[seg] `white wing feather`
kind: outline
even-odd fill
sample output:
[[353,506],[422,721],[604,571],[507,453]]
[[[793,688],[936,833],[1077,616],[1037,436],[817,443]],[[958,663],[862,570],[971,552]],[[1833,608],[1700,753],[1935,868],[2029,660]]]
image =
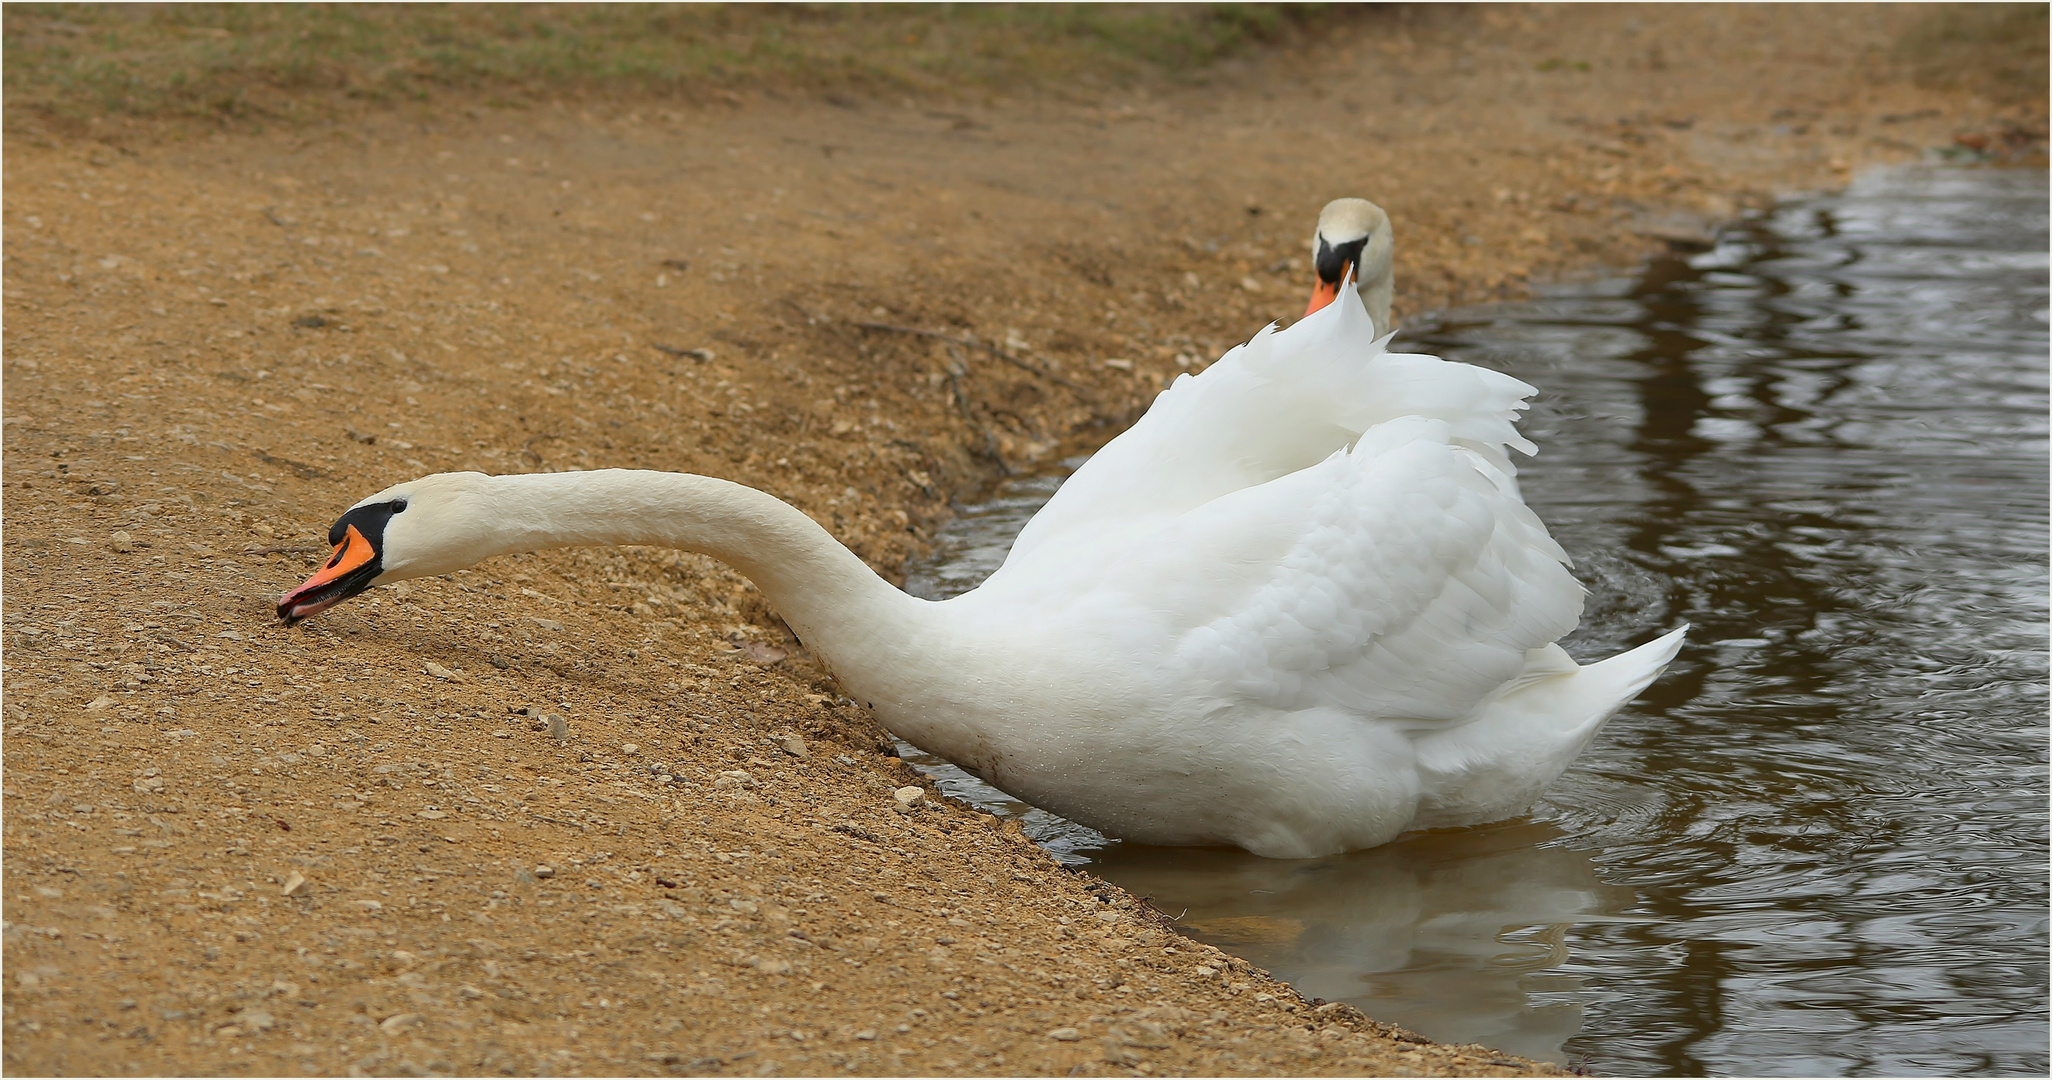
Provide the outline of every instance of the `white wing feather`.
[[1217,498],[1311,467],[1381,423],[1407,416],[1429,416],[1447,424],[1449,443],[1471,450],[1493,466],[1515,494],[1510,448],[1530,455],[1535,449],[1516,432],[1515,420],[1535,388],[1501,373],[1424,355],[1388,353],[1361,304],[1342,300],[1282,331],[1266,328],[1251,341],[1230,351],[1200,377],[1181,376],[1133,427],[1103,448],[1072,476],[1016,538],[1007,563],[1027,558],[1043,543],[1069,532],[1098,533],[1186,512]]
[[[1155,550],[1155,575],[1200,574],[1202,566],[1243,568],[1231,588],[1202,590],[1213,610],[1178,612],[1188,622],[1171,667],[1228,702],[1290,712],[1327,706],[1413,729],[1465,722],[1484,698],[1524,673],[1531,651],[1542,649],[1576,625],[1584,591],[1568,572],[1560,549],[1481,457],[1451,444],[1448,424],[1411,417],[1377,426],[1354,448],[1307,470],[1189,513]],[[1267,523],[1250,536],[1249,519]],[[1273,554],[1283,533],[1288,547]]]

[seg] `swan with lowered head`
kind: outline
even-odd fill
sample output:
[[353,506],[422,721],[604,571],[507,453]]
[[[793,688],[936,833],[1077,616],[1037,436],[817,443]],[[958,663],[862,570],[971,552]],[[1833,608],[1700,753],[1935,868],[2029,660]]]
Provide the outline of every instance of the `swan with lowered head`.
[[1376,204],[1361,198],[1339,198],[1327,204],[1320,213],[1312,244],[1316,283],[1306,312],[1307,316],[1334,301],[1350,274],[1379,334],[1390,333],[1394,269],[1393,233],[1387,214]]
[[286,622],[301,620],[378,584],[455,571],[498,555],[577,545],[658,545],[711,554],[750,576],[807,647],[893,732],[1023,799],[1116,836],[1154,845],[1236,845],[1272,857],[1308,857],[1382,844],[1409,829],[1473,824],[1521,815],[1613,714],[1661,672],[1680,646],[1681,630],[1591,666],[1579,666],[1554,642],[1578,622],[1583,593],[1559,548],[1517,494],[1508,450],[1532,451],[1513,426],[1532,388],[1500,373],[1420,355],[1389,353],[1358,294],[1347,291],[1286,330],[1266,329],[1197,376],[1182,375],[1134,426],[1090,459],[1023,530],[1003,566],[976,590],[942,602],[918,600],[891,586],[805,514],[766,493],[707,476],[626,470],[524,475],[438,474],[396,485],[355,505],[332,527],[333,559],[278,604]]

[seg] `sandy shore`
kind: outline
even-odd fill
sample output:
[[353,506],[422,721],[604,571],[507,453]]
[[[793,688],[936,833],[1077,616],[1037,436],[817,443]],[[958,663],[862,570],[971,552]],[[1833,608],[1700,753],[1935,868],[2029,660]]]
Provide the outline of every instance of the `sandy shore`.
[[16,125],[5,145],[5,1066],[8,1074],[1552,1074],[1552,1067],[1410,1037],[1342,1006],[1321,1006],[1175,929],[1138,899],[1068,871],[986,815],[932,801],[898,814],[891,791],[918,780],[739,575],[702,557],[639,549],[526,555],[376,593],[287,631],[271,605],[324,557],[328,522],[362,495],[425,472],[647,467],[722,475],[790,500],[894,580],[959,498],[1128,424],[1171,376],[1303,307],[1309,222],[1329,197],[1364,194],[1390,209],[1399,236],[1397,317],[1633,262],[1779,194],[1838,185],[1862,167],[1940,150],[2043,149],[2043,114],[1911,82],[1891,54],[1915,7],[1398,8],[1331,41],[1234,63],[1199,87],[1075,100],[1053,93],[973,104],[739,98],[708,109],[647,100],[537,108],[398,109],[324,128],[193,135],[112,118],[85,131]]

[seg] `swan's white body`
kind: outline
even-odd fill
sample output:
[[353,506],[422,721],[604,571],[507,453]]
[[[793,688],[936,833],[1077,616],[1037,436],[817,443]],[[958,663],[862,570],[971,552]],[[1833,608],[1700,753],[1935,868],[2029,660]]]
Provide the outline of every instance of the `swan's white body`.
[[405,499],[382,536],[383,582],[451,571],[495,554],[586,544],[655,544],[708,552],[749,575],[836,678],[894,732],[1029,801],[1122,838],[1159,845],[1231,844],[1274,857],[1306,857],[1382,844],[1409,829],[1472,824],[1522,814],[1613,713],[1657,676],[1680,646],[1681,630],[1604,662],[1580,668],[1554,642],[1578,622],[1582,593],[1559,548],[1518,496],[1508,449],[1531,452],[1512,424],[1532,388],[1505,375],[1425,356],[1387,353],[1353,289],[1286,331],[1269,330],[1162,394],[1141,422],[1097,453],[1022,531],[1005,565],[978,589],[942,603],[917,600],[891,587],[805,515],[764,493],[708,477],[623,470],[499,477],[451,473],[402,484],[358,505]]

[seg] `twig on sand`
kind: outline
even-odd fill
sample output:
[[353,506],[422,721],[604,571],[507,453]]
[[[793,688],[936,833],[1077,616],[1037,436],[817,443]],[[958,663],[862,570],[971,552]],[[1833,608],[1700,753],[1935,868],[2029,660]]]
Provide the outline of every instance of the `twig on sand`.
[[1050,380],[1089,397],[1090,390],[1054,372],[1032,364],[995,346],[967,338],[898,325],[857,320],[853,325],[867,329],[894,332],[930,338],[985,351],[1012,365],[1030,373]]
[[950,358],[946,373],[952,396],[960,413],[982,436],[984,444],[983,455],[996,464],[1002,474],[1006,476],[1014,475],[1015,471],[1004,459],[1000,451],[998,441],[991,429],[976,416],[963,383],[967,370],[966,361],[957,347],[951,345],[948,351]]

